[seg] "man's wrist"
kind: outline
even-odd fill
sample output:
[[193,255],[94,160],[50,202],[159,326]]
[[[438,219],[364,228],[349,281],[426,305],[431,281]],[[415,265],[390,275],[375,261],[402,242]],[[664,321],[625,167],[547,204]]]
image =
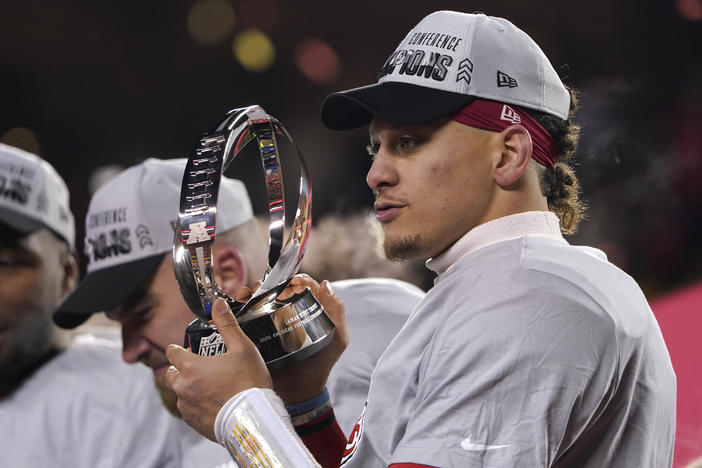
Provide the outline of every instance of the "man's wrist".
[[298,387],[294,391],[290,392],[285,391],[282,389],[274,387],[274,392],[279,396],[286,406],[291,406],[311,400],[323,393],[327,389],[323,384],[322,386],[318,386],[308,389],[302,389]]
[[328,402],[330,399],[328,389],[327,391],[326,386],[323,391],[314,397],[310,399],[294,404],[290,405],[286,405],[285,408],[291,417],[296,416],[311,411]]
[[299,426],[308,423],[317,419],[321,416],[330,412],[332,408],[328,390],[325,388],[322,393],[313,398],[293,405],[289,405],[285,407],[286,410],[290,416],[293,426]]

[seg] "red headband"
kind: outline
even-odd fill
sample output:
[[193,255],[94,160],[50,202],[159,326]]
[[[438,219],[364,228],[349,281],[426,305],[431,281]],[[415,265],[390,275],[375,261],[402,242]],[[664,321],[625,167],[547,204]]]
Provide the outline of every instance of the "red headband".
[[519,124],[526,128],[531,137],[533,145],[532,157],[542,165],[553,168],[557,157],[557,146],[551,135],[537,122],[522,109],[516,106],[511,106],[499,102],[477,99],[456,112],[451,118],[460,123],[473,127],[489,131],[500,132],[512,124]]

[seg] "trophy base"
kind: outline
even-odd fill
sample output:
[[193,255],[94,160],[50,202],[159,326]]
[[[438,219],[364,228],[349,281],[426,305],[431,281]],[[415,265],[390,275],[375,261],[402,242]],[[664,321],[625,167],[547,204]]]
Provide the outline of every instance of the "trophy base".
[[[252,310],[238,318],[241,328],[259,350],[270,372],[276,371],[310,356],[322,349],[331,341],[335,329],[333,323],[326,314],[322,307],[309,289],[286,300],[276,300],[261,311]],[[222,355],[227,349],[215,327],[197,318],[186,327],[185,345],[194,353],[205,356]]]

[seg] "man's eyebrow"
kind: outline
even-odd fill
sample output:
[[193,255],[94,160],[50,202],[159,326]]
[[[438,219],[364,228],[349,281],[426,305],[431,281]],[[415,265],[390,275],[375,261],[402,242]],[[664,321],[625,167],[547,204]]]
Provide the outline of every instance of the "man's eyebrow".
[[135,307],[144,303],[154,300],[156,296],[149,291],[140,288],[140,289],[131,294],[125,301],[122,306],[123,309]]
[[382,124],[380,128],[374,127],[373,123],[372,121],[368,128],[371,141],[375,135],[384,130],[389,130],[398,132],[407,131],[432,130],[441,126],[441,124],[437,122],[436,124],[424,123],[398,123],[386,122]]

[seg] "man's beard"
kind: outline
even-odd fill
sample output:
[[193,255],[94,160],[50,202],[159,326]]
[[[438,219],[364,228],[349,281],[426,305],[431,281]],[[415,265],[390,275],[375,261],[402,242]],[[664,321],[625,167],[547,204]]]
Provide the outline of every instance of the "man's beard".
[[55,341],[53,328],[52,324],[37,313],[27,318],[27,323],[13,332],[12,338],[8,344],[9,348],[0,358],[0,398],[7,396],[19,387],[33,372],[59,353],[59,349]]
[[386,238],[383,243],[386,258],[393,261],[399,261],[411,259],[419,257],[422,248],[420,235],[415,233],[406,235],[395,241],[390,241]]
[[181,418],[181,415],[177,407],[177,397],[175,393],[167,386],[164,376],[159,376],[154,378],[155,385],[158,391],[163,404],[168,411],[177,418]]

